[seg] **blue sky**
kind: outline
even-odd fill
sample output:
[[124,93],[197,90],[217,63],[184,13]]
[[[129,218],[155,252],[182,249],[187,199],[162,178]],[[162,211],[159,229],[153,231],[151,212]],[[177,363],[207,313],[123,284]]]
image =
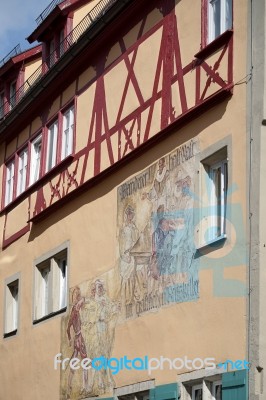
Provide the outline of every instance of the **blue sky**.
[[22,51],[36,44],[29,45],[25,38],[30,35],[37,26],[35,20],[42,11],[47,7],[51,0],[4,0],[1,5],[0,20],[0,60],[19,43],[20,43]]

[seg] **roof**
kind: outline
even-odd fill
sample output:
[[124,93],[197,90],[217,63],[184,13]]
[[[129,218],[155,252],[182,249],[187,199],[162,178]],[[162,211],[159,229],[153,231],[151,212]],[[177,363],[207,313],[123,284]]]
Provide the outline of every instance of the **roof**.
[[2,76],[15,65],[20,63],[26,60],[28,61],[35,58],[37,55],[41,55],[42,51],[42,47],[41,45],[37,45],[37,46],[31,48],[13,56],[7,59],[7,60],[0,68],[0,77]]
[[36,20],[38,25],[36,29],[26,38],[30,44],[36,41],[41,41],[41,37],[45,31],[46,31],[50,28],[52,23],[57,19],[63,16],[67,16],[71,12],[85,4],[90,2],[93,0],[62,0],[64,1],[57,0],[53,0],[48,6],[40,15]]

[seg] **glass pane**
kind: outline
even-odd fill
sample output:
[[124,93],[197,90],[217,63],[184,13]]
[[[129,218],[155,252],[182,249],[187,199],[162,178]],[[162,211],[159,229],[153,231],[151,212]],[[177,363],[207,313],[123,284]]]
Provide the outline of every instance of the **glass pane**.
[[214,399],[217,400],[222,400],[222,385],[215,385],[214,394]]
[[203,390],[201,389],[197,389],[194,391],[194,395],[193,400],[203,400]]
[[225,30],[230,29],[232,29],[232,0],[226,0],[226,8],[225,13],[226,17],[225,26]]
[[42,143],[41,138],[39,138],[33,143],[32,148],[32,157],[31,176],[31,183],[32,183],[36,182],[39,178],[40,172],[40,165],[41,151]]
[[221,34],[221,0],[210,0],[209,5],[209,17],[208,15],[209,21],[209,42],[210,42],[215,39],[215,38]]
[[48,171],[55,166],[56,162],[57,144],[57,122],[56,122],[50,126],[48,133],[48,145],[47,164],[47,171]]

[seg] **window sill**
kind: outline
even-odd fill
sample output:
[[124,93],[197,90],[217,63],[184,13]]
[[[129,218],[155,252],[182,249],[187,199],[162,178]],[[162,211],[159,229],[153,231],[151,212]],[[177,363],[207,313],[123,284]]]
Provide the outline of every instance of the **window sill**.
[[225,234],[222,235],[204,244],[198,246],[196,250],[197,252],[201,252],[208,249],[215,249],[216,247],[227,239],[227,235]]
[[46,173],[38,180],[32,184],[22,193],[17,197],[10,203],[3,208],[0,212],[0,216],[10,211],[11,210],[18,204],[26,198],[35,190],[45,182],[55,175],[68,165],[73,161],[74,157],[73,155],[70,155],[63,160],[49,171]]
[[3,335],[4,339],[7,338],[14,336],[18,335],[17,334],[17,329],[16,329],[12,331],[7,333],[3,333],[5,334]]
[[44,316],[41,318],[33,320],[33,325],[35,325],[47,320],[63,313],[67,310],[67,307],[65,307],[61,309],[57,311],[56,311]]
[[231,29],[224,32],[223,33],[208,44],[197,53],[193,56],[196,58],[199,59],[204,59],[209,56],[211,55],[229,41],[233,34],[233,30]]

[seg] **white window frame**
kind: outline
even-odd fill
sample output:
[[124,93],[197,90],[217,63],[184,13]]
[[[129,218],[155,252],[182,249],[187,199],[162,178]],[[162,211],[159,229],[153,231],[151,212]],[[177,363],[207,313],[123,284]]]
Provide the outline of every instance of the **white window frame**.
[[35,261],[34,266],[35,271],[34,272],[35,279],[34,280],[34,303],[33,322],[35,323],[44,318],[52,317],[59,312],[64,312],[67,306],[68,271],[69,249],[68,244],[63,244],[63,245],[41,257]]
[[17,185],[17,195],[19,195],[25,191],[27,183],[27,179],[28,161],[28,149],[27,147],[19,153],[18,158],[18,166]]
[[41,166],[41,162],[42,142],[42,135],[40,134],[32,141],[31,146],[31,155],[30,176],[30,184],[32,184],[36,182],[40,177]]
[[[233,12],[233,0],[208,0],[208,43],[212,42],[215,39],[227,30],[232,28]],[[218,32],[215,32],[216,28],[215,13],[214,11],[215,3],[220,5],[219,10],[220,17],[219,22],[220,28]]]
[[19,322],[19,316],[20,294],[20,274],[18,273],[5,280],[5,291],[4,314],[4,337],[8,337],[17,334]]
[[[228,180],[228,164],[227,160],[223,160],[212,165],[210,165],[209,169],[210,195],[210,200],[211,214],[210,216],[211,226],[209,230],[209,234],[208,241],[210,242],[218,239],[225,236],[226,232],[226,203]],[[221,177],[220,186],[219,190],[221,194],[220,198],[217,202],[216,190],[216,186],[214,182],[215,175],[218,169],[222,170],[221,171]],[[220,230],[219,234],[215,235],[211,227],[216,227]],[[216,214],[213,212],[214,208],[217,208],[217,212]],[[218,203],[220,199],[220,204]]]
[[195,400],[196,400],[195,393],[197,390],[202,390],[202,400],[203,398],[203,386],[202,384],[198,384],[193,386],[192,387],[192,398],[190,399]]
[[13,160],[9,162],[6,166],[5,188],[5,206],[6,206],[12,202],[14,195],[14,191],[15,171],[15,157]]
[[217,400],[215,392],[216,387],[218,386],[222,386],[222,380],[216,380],[218,381],[214,381],[212,384],[212,400]]
[[56,164],[57,162],[57,152],[58,132],[58,119],[56,119],[48,128],[48,138],[47,142],[46,161],[46,172],[50,171]]
[[63,113],[63,123],[62,138],[61,159],[62,160],[64,159],[71,154],[72,154],[73,150],[74,129],[74,105],[73,105]]
[[[227,195],[230,178],[230,165],[228,155],[228,150],[231,158],[231,146],[229,141],[222,141],[204,151],[201,155],[199,173],[199,178],[197,191],[200,201],[200,205],[195,212],[195,218],[198,222],[194,231],[196,245],[198,250],[201,250],[208,246],[221,240],[226,240],[229,232],[230,236],[230,224],[227,223],[228,213]],[[217,186],[214,181],[215,173],[219,167],[221,168],[220,185],[220,196],[217,196],[216,188]]]

